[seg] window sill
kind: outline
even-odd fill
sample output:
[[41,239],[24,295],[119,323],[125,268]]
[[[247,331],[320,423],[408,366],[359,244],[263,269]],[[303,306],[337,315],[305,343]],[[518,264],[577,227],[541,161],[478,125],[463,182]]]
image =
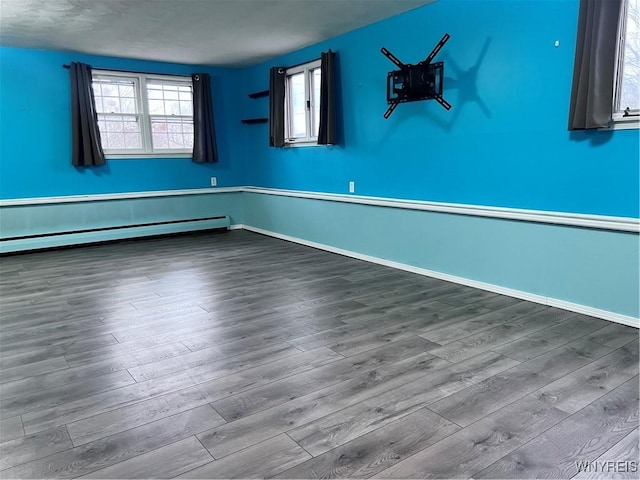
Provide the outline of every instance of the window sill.
[[106,153],[104,157],[108,160],[115,159],[146,159],[144,160],[153,159],[192,159],[192,153],[190,152],[188,153],[149,153],[115,154],[110,154]]
[[610,126],[601,128],[598,130],[602,131],[625,130],[640,129],[640,120],[634,120],[636,121],[616,122],[612,123]]
[[317,139],[313,139],[315,140],[305,141],[289,142],[285,142],[285,147],[289,148],[290,147],[313,147],[322,146],[317,143]]
[[637,114],[638,110],[634,110],[628,115],[621,112],[616,112],[613,116],[613,120],[609,126],[599,129],[604,131],[617,130],[640,129],[640,118]]

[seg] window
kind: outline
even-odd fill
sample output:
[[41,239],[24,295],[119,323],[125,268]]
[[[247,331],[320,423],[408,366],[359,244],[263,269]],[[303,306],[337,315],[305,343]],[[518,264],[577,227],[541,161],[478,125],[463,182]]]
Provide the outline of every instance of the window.
[[317,143],[320,113],[320,86],[321,80],[320,59],[293,68],[287,69],[285,81],[285,144],[294,144]]
[[193,101],[192,82],[190,78],[101,71],[95,69],[92,74],[94,95],[103,150],[110,157],[146,155],[161,156],[183,156],[192,154],[193,142]]
[[633,128],[637,128],[640,111],[640,0],[624,0],[619,30],[616,78],[614,89],[614,120],[618,126],[625,124]]

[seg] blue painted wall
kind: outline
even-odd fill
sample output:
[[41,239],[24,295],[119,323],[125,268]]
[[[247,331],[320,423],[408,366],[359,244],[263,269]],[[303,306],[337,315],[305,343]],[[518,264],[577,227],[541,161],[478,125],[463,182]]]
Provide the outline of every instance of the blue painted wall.
[[[217,176],[219,186],[232,186],[246,183],[240,146],[236,140],[242,127],[236,99],[242,94],[238,86],[240,70],[151,62],[69,53],[0,47],[0,198],[16,198],[197,188],[209,188],[211,176]],[[108,160],[107,165],[101,168],[77,169],[71,166],[71,144],[69,85],[69,71],[61,67],[72,61],[86,62],[96,68],[106,68],[170,74],[188,74],[205,71],[211,75],[217,138],[220,160],[219,164],[199,165],[192,163],[190,158],[180,159],[126,159]]]
[[[269,67],[291,65],[317,58],[322,50],[338,50],[344,141],[342,146],[277,149],[267,147],[268,125],[246,126],[244,132],[249,184],[260,186],[347,194],[348,180],[356,181],[356,194],[471,204],[632,217],[638,217],[639,139],[638,130],[607,132],[569,133],[567,124],[577,24],[578,0],[440,0],[424,7],[360,29],[243,71],[244,94],[267,88]],[[448,113],[433,101],[400,105],[389,119],[384,121],[386,72],[395,67],[379,51],[383,45],[408,64],[423,60],[446,31],[452,37],[436,59],[445,61],[445,97],[454,107]],[[251,100],[243,96],[245,116],[265,116],[268,111],[268,98]]]
[[[216,175],[220,186],[248,185],[339,193],[346,193],[349,180],[356,181],[356,194],[435,201],[634,217],[639,216],[638,167],[639,131],[569,133],[566,128],[574,54],[578,0],[439,0],[434,3],[273,60],[246,69],[222,69],[26,49],[0,48],[0,198],[12,198],[209,187],[209,178]],[[221,162],[216,165],[195,165],[188,159],[110,160],[105,168],[80,170],[70,166],[70,147],[68,73],[61,64],[81,60],[99,68],[141,70],[180,75],[203,69],[212,75],[214,106]],[[341,146],[276,149],[267,147],[268,125],[241,125],[240,118],[267,116],[268,98],[248,99],[246,94],[267,88],[269,66],[290,65],[316,58],[328,47],[338,51],[343,141]],[[445,61],[445,98],[454,105],[448,113],[433,101],[400,105],[389,120],[384,120],[386,72],[394,67],[378,50],[384,45],[406,63],[422,60],[445,31],[452,37],[437,59]]]

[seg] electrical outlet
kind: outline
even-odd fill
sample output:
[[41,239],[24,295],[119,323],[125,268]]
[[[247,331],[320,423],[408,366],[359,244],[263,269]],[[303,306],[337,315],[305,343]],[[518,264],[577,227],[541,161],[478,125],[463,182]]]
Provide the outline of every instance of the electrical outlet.
[[354,193],[355,191],[355,182],[353,181],[349,181],[349,193]]
[[215,177],[211,177],[210,180],[210,185],[213,187],[217,186],[217,178]]

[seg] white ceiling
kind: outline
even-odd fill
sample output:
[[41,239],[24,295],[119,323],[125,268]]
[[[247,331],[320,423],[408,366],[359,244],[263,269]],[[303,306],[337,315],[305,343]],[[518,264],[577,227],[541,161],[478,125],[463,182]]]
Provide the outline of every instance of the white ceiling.
[[338,35],[377,21],[432,2],[434,0],[0,0],[0,45],[91,53],[95,54],[192,64],[228,66],[242,66],[256,63]]

